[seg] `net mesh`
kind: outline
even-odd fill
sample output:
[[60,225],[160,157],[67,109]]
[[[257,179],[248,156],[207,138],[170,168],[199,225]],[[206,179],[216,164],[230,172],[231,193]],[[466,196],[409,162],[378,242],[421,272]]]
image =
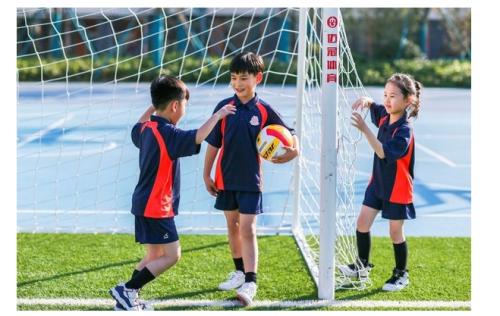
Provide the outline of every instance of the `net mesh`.
[[[208,118],[217,102],[233,94],[229,86],[229,61],[241,51],[252,51],[261,55],[266,63],[263,84],[257,88],[259,95],[281,113],[285,121],[293,126],[299,115],[302,121],[300,168],[300,190],[294,192],[292,164],[274,165],[264,162],[264,215],[259,216],[258,229],[259,233],[291,233],[294,194],[299,194],[298,210],[300,226],[296,233],[304,243],[303,252],[316,280],[319,249],[319,185],[320,169],[322,48],[321,43],[322,22],[321,9],[308,9],[306,35],[306,72],[303,86],[297,87],[297,73],[299,26],[299,8],[210,8],[166,9],[150,8],[76,9],[18,8],[17,13],[18,150],[17,154],[18,232],[133,232],[133,219],[129,214],[131,195],[138,178],[138,154],[130,139],[130,129],[149,103],[149,82],[161,73],[173,75],[187,82],[192,95],[186,117],[180,124],[180,128],[197,128]],[[348,44],[344,26],[340,22],[339,81],[339,101],[337,112],[337,141],[337,226],[336,265],[355,262],[355,221],[358,209],[354,203],[354,191],[356,151],[362,136],[350,126],[350,105],[360,95],[367,95],[358,77]],[[225,233],[224,215],[213,209],[213,198],[206,192],[202,178],[205,145],[200,155],[183,158],[180,213],[176,220],[180,233]],[[337,285],[362,287],[367,284],[337,276]],[[304,96],[303,113],[297,113],[297,89],[302,89]]]

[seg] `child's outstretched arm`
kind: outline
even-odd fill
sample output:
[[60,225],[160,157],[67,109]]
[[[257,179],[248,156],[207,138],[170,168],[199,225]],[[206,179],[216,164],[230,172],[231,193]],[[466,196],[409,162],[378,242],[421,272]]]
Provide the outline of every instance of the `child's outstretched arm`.
[[155,112],[155,109],[153,105],[150,105],[146,110],[141,116],[138,121],[138,123],[143,123],[150,120],[150,116]]
[[215,126],[219,120],[227,116],[227,115],[234,114],[236,110],[235,105],[227,104],[215,113],[197,130],[196,137],[196,143],[200,145],[210,133]]

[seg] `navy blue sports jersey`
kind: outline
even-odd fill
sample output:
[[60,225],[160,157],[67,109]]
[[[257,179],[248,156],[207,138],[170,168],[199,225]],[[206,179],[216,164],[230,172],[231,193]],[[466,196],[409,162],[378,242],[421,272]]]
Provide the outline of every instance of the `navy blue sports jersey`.
[[377,139],[382,143],[385,155],[385,159],[381,159],[374,153],[373,171],[370,183],[374,185],[375,195],[379,198],[393,203],[408,204],[413,202],[414,156],[414,138],[411,124],[408,120],[406,112],[399,120],[389,125],[389,115],[386,111],[384,106],[373,104],[370,108],[372,122],[379,127]]
[[139,159],[140,173],[139,180],[132,197],[132,213],[136,215],[151,218],[169,218],[177,215],[180,196],[180,166],[178,158],[199,153],[201,146],[196,144],[196,130],[186,131],[179,129],[166,119],[152,115],[150,121],[135,124],[132,130],[131,135],[134,145],[140,149]]
[[256,146],[256,140],[261,129],[268,125],[277,124],[284,126],[293,134],[295,134],[294,130],[285,124],[278,113],[268,104],[256,96],[243,105],[235,94],[233,97],[222,100],[215,108],[214,113],[227,104],[234,104],[237,109],[235,114],[226,117],[219,121],[206,140],[210,144],[215,147],[220,148],[216,165],[215,184],[219,190],[247,191],[262,192],[262,184],[261,163]]

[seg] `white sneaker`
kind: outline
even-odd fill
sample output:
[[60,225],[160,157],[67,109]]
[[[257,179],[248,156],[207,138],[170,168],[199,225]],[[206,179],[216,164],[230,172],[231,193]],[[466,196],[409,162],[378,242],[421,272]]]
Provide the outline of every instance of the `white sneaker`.
[[357,265],[353,263],[353,264],[344,265],[340,265],[339,268],[340,271],[344,276],[352,278],[360,278],[358,279],[368,278],[370,272],[374,265],[370,264],[368,264],[365,268],[361,265]]
[[130,289],[126,288],[124,283],[121,283],[109,290],[109,292],[116,302],[120,304],[123,309],[128,311],[132,310],[135,311],[139,311],[143,310],[143,306],[139,303],[138,296],[138,290],[134,289]]
[[392,277],[388,280],[387,280],[382,289],[382,290],[387,291],[397,291],[401,290],[406,287],[409,283],[409,274],[407,270],[401,270],[395,269],[394,268]]
[[245,274],[241,271],[237,270],[230,273],[225,281],[219,284],[218,289],[221,290],[226,291],[236,289],[243,285],[245,282]]
[[257,288],[257,286],[255,282],[246,282],[238,289],[236,295],[240,302],[245,306],[251,305],[256,294]]

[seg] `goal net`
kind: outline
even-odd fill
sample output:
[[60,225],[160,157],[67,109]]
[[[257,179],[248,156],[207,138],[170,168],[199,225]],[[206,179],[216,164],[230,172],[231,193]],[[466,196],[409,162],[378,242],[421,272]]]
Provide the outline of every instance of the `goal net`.
[[[301,143],[301,155],[293,163],[275,165],[263,161],[264,183],[264,214],[258,218],[258,232],[262,234],[277,233],[294,235],[323,298],[331,297],[334,286],[364,288],[370,280],[350,280],[333,273],[335,265],[356,262],[355,223],[359,205],[355,205],[356,147],[362,138],[350,124],[351,104],[358,97],[366,93],[357,75],[339,10],[280,8],[207,8],[169,9],[147,8],[75,9],[17,8],[17,111],[18,115],[17,170],[17,226],[19,232],[79,232],[102,233],[133,232],[133,219],[129,212],[132,192],[138,178],[138,152],[129,139],[131,127],[150,103],[149,82],[161,73],[177,76],[188,84],[191,97],[181,128],[196,128],[209,117],[216,104],[233,93],[229,85],[229,65],[231,58],[242,51],[252,51],[262,56],[266,66],[263,83],[257,89],[258,95],[272,105],[297,132]],[[213,208],[214,200],[205,190],[202,175],[205,145],[199,155],[182,159],[181,201],[176,222],[181,233],[226,233],[224,216]]]

